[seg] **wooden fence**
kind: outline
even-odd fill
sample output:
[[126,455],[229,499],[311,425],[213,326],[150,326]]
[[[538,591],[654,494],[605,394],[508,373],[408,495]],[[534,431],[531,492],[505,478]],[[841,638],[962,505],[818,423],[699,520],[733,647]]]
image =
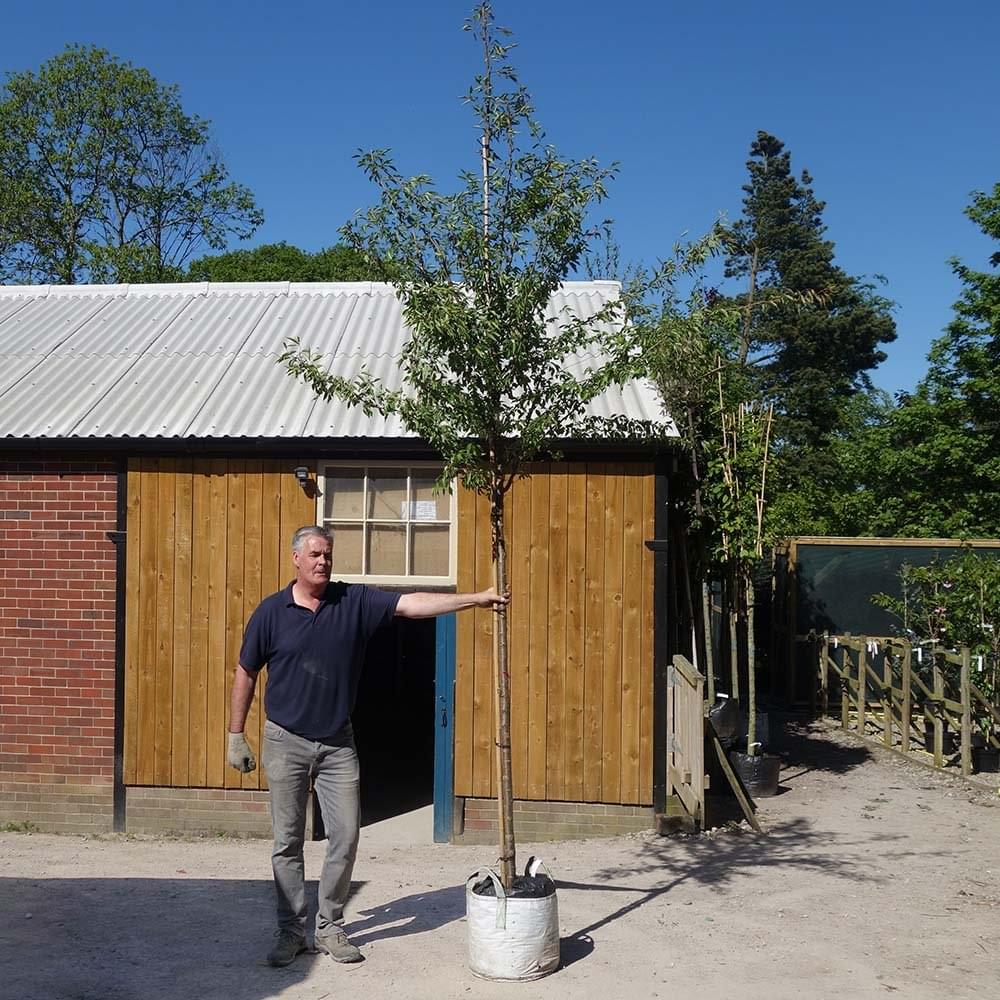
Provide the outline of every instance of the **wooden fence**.
[[972,655],[967,647],[957,652],[917,645],[899,638],[812,634],[795,637],[812,648],[811,661],[815,666],[812,706],[824,716],[831,711],[831,702],[839,693],[841,726],[846,730],[853,728],[860,734],[881,736],[884,746],[909,752],[914,739],[923,743],[938,768],[945,767],[946,743],[954,733],[959,736],[958,755],[963,775],[973,773],[973,744],[978,741],[985,747],[1000,748],[1000,710],[973,680]]

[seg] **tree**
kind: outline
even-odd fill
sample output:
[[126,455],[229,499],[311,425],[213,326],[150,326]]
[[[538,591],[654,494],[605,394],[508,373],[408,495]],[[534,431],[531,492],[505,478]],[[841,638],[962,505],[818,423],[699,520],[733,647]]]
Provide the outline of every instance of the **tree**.
[[[876,535],[957,536],[995,536],[1000,533],[1000,273],[978,271],[953,259],[950,264],[964,285],[952,322],[930,350],[928,373],[913,392],[901,395],[895,407],[888,407],[847,446],[856,482],[865,487],[864,501],[856,507],[858,530]],[[1000,183],[990,193],[976,192],[966,213],[988,237],[1000,242]],[[992,268],[1000,267],[999,250],[990,257]]]
[[[715,230],[678,257],[681,272],[694,283],[686,302],[668,297],[659,313],[644,329],[644,348],[650,374],[675,421],[690,473],[677,489],[674,502],[685,523],[684,548],[688,558],[681,561],[681,572],[692,576],[695,587],[684,586],[684,595],[701,587],[701,608],[687,607],[688,616],[702,627],[696,630],[703,650],[709,701],[715,697],[715,664],[709,604],[711,580],[719,580],[728,614],[730,691],[734,700],[745,703],[748,713],[748,752],[755,753],[756,709],[753,578],[767,535],[768,470],[774,405],[754,398],[755,387],[743,347],[743,335],[755,311],[788,301],[782,292],[767,302],[734,302],[705,287],[703,264],[721,243]],[[741,698],[741,675],[746,678],[746,698]]]
[[[968,647],[972,653],[982,657],[978,684],[994,702],[1000,695],[1000,562],[994,553],[976,551],[964,545],[960,551],[944,558],[937,554],[927,566],[904,565],[899,572],[901,597],[882,593],[873,596],[873,603],[889,610],[899,620],[902,631],[912,642],[930,641],[932,654],[936,647],[949,648]],[[954,668],[945,664],[945,670],[954,673]]]
[[223,282],[256,281],[289,281],[300,282],[377,280],[377,274],[358,251],[348,246],[340,244],[311,253],[283,242],[272,244],[265,244],[255,248],[202,257],[190,263],[185,280]]
[[176,87],[159,84],[148,71],[123,62],[101,48],[72,45],[34,72],[9,73],[0,104],[0,178],[4,193],[0,213],[0,278],[11,282],[158,281],[178,278],[186,261],[201,248],[224,249],[231,237],[248,238],[264,219],[248,189],[229,180],[226,167],[210,141],[208,121],[184,113]]
[[[506,591],[505,498],[523,466],[566,437],[627,431],[633,428],[584,418],[585,405],[610,385],[630,378],[638,364],[629,328],[622,323],[623,301],[614,301],[586,321],[567,315],[554,324],[544,318],[554,290],[579,266],[596,231],[588,226],[588,213],[603,197],[612,172],[592,160],[572,161],[558,156],[534,121],[530,99],[510,63],[508,33],[495,25],[491,4],[483,2],[465,25],[481,46],[484,64],[467,97],[478,123],[477,169],[462,171],[456,193],[440,194],[426,175],[404,178],[384,149],[360,155],[359,163],[380,192],[380,203],[342,230],[349,244],[359,250],[396,289],[412,336],[400,358],[405,387],[395,392],[365,373],[350,381],[328,374],[317,357],[293,343],[284,359],[291,373],[305,379],[322,399],[340,397],[369,411],[399,414],[406,427],[433,446],[443,457],[442,486],[457,478],[489,500],[495,587]],[[497,770],[500,788],[501,876],[509,888],[515,871],[511,758],[507,614],[501,610],[494,623],[497,695]]]
[[775,404],[776,488],[775,503],[780,514],[782,494],[811,479],[831,484],[834,470],[827,447],[831,433],[841,427],[844,405],[854,394],[869,387],[866,373],[886,358],[880,347],[896,338],[889,302],[875,293],[874,287],[846,274],[834,261],[834,245],[824,237],[823,202],[816,199],[808,171],[793,176],[790,155],[780,140],[761,130],[751,147],[742,218],[732,226],[725,275],[745,280],[747,289],[736,298],[748,306],[741,335],[740,358],[753,371],[758,397]]

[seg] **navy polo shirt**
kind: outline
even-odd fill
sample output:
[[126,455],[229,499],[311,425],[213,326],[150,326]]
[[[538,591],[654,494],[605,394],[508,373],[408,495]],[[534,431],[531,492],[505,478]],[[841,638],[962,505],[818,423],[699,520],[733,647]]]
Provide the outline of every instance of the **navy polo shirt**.
[[295,603],[291,586],[264,599],[247,622],[239,663],[255,676],[266,663],[268,670],[265,698],[265,714],[273,722],[299,736],[316,741],[334,740],[348,722],[354,707],[368,640],[378,628],[392,620],[400,595],[357,584],[330,583],[315,612]]

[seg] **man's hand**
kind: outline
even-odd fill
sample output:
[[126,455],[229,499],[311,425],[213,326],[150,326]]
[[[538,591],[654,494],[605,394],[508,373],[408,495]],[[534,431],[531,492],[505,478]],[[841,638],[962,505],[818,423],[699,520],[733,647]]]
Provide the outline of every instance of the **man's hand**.
[[510,592],[508,591],[502,596],[494,589],[492,588],[473,595],[476,607],[497,609],[509,603],[510,599]]
[[229,732],[228,737],[227,759],[230,766],[243,773],[248,773],[256,769],[257,763],[254,753],[242,732]]

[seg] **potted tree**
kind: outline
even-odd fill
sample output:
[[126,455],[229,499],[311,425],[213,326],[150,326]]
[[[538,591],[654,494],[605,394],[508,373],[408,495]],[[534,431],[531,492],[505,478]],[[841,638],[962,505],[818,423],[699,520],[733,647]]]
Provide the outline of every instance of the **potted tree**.
[[[772,444],[773,407],[754,399],[751,374],[752,317],[767,309],[800,305],[805,299],[797,293],[768,288],[766,295],[758,295],[752,266],[749,291],[743,301],[728,300],[704,285],[702,266],[706,257],[726,245],[732,236],[717,228],[688,256],[685,271],[693,282],[693,290],[685,301],[668,301],[646,331],[645,348],[650,370],[663,399],[674,412],[689,464],[689,491],[686,499],[687,537],[693,548],[692,563],[702,580],[702,630],[710,701],[718,699],[709,712],[710,719],[726,717],[726,745],[734,743],[734,720],[742,715],[746,722],[746,752],[734,751],[729,756],[748,788],[755,795],[776,794],[780,760],[776,755],[764,753],[763,740],[758,739],[753,571],[762,558],[766,536],[767,471]],[[729,694],[715,694],[714,658],[707,600],[709,573],[720,579],[729,641]],[[741,676],[746,678],[746,687],[741,690]]]
[[[463,171],[455,194],[438,193],[428,176],[403,177],[385,149],[359,155],[359,165],[380,192],[379,203],[343,228],[343,236],[397,292],[411,336],[401,356],[402,386],[390,387],[363,371],[351,380],[331,375],[307,346],[289,342],[282,360],[291,374],[306,381],[322,400],[338,397],[369,412],[398,415],[407,429],[429,443],[443,459],[442,489],[457,480],[489,501],[494,587],[508,591],[504,502],[525,464],[542,455],[552,456],[563,438],[635,432],[625,421],[587,419],[587,404],[612,385],[629,380],[639,365],[621,297],[585,319],[570,315],[545,318],[554,292],[578,267],[599,232],[587,219],[614,172],[590,160],[574,161],[559,157],[535,122],[530,98],[510,63],[509,33],[495,24],[491,3],[478,5],[465,26],[481,48],[483,67],[465,99],[476,117],[478,134],[476,168]],[[518,914],[511,755],[510,714],[508,615],[502,608],[495,617],[494,648],[499,835],[499,863],[466,892],[471,907],[488,898],[488,918],[469,917],[470,969],[491,979],[529,979],[552,971],[558,964],[559,946],[554,884],[550,880],[544,927]]]
[[756,685],[754,568],[763,556],[764,518],[768,457],[770,448],[773,407],[740,400],[732,410],[725,409],[721,365],[719,375],[722,446],[716,460],[721,479],[720,522],[723,557],[730,575],[732,600],[737,616],[744,624],[744,653],[747,683],[746,705],[747,721],[746,751],[734,750],[729,753],[734,767],[749,792],[756,797],[777,795],[780,769],[780,757],[765,752],[764,742],[758,738],[757,694]]

